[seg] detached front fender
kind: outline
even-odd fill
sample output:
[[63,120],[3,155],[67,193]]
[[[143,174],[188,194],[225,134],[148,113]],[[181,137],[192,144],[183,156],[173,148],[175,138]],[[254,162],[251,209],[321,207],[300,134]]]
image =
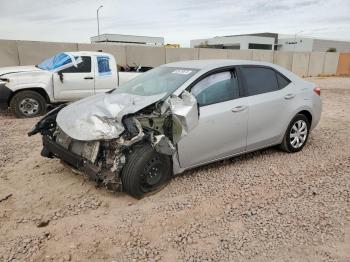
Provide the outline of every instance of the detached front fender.
[[184,91],[180,97],[175,96],[169,98],[169,102],[171,111],[173,116],[173,120],[179,125],[181,126],[181,131],[177,134],[173,134],[174,143],[177,143],[181,138],[185,136],[198,125],[199,117],[199,110],[197,101],[195,97],[191,93]]

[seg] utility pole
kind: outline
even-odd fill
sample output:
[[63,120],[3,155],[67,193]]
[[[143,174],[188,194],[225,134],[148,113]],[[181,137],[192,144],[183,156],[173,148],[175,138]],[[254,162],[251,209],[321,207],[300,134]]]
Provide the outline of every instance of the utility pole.
[[103,6],[104,5],[100,5],[97,10],[97,20],[98,34],[98,39],[100,43],[100,33],[99,18],[99,11]]

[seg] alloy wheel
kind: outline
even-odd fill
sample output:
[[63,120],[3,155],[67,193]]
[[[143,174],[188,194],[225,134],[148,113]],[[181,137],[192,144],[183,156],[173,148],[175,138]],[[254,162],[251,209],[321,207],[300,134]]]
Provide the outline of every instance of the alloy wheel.
[[304,143],[306,141],[308,129],[307,124],[304,120],[299,120],[295,122],[290,131],[290,143],[293,148],[300,148]]

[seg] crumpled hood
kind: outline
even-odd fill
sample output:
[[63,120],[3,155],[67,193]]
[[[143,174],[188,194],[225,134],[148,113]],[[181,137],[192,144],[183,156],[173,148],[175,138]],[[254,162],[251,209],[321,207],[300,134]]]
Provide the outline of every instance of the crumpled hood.
[[29,65],[31,66],[24,66],[6,67],[0,68],[0,77],[3,76],[5,77],[6,76],[10,74],[20,73],[25,72],[33,72],[44,71],[38,68],[33,65]]
[[58,113],[56,121],[58,126],[69,136],[77,140],[86,141],[117,138],[124,131],[124,127],[121,121],[124,115],[131,114],[136,112],[158,101],[163,98],[165,94],[161,94],[152,96],[141,96],[129,94],[125,94],[103,93],[80,100],[69,105],[64,108]]

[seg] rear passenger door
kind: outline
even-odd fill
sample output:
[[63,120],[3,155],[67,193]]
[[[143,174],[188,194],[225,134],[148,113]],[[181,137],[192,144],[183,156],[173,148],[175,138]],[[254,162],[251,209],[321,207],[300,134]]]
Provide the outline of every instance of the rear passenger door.
[[247,99],[248,109],[248,122],[247,145],[247,151],[260,148],[279,143],[282,139],[286,128],[290,120],[290,113],[293,101],[293,85],[288,79],[272,68],[264,66],[246,65],[248,66],[241,66],[240,71],[243,81],[243,89],[244,95]]

